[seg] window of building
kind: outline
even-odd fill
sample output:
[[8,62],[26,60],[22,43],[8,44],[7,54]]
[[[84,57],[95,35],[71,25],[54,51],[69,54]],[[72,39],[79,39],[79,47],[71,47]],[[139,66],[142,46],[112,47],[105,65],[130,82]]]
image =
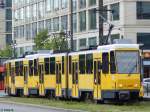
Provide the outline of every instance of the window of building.
[[12,0],[5,0],[6,2],[6,7],[12,7]]
[[38,11],[38,15],[39,19],[43,18],[44,16],[44,2],[39,2],[38,6],[39,5]]
[[80,31],[85,31],[86,29],[86,11],[81,12],[79,14],[80,22],[79,26],[80,24]]
[[143,1],[145,2],[141,1],[143,2],[137,2],[137,19],[150,19],[150,2]]
[[16,21],[19,19],[18,10],[15,10],[14,14],[15,18],[15,22]]
[[46,0],[46,12],[52,11],[53,9],[53,5],[55,0]]
[[6,24],[6,31],[7,33],[11,33],[12,31],[12,22],[11,21],[7,21]]
[[107,10],[103,12],[103,15],[105,19],[104,22],[106,22],[108,18],[108,13],[107,9],[108,11],[108,6],[104,6],[104,10]]
[[24,53],[24,47],[20,47],[20,54],[23,55]]
[[53,31],[52,30],[52,21],[53,20],[49,19],[48,20],[47,19],[45,23],[47,24],[45,24],[46,28],[48,31],[49,32]]
[[68,19],[67,15],[64,16],[62,16],[61,19],[61,30],[67,30],[67,27],[68,23],[67,25]]
[[79,55],[79,66],[80,74],[85,74],[85,68],[86,70],[85,61],[85,55]]
[[55,74],[55,57],[51,57],[50,60],[50,74]]
[[89,6],[97,5],[96,4],[96,0],[89,0]]
[[17,38],[18,38],[18,27],[15,27],[14,30],[14,37]]
[[93,37],[89,38],[88,42],[89,46],[96,46],[97,45],[96,41],[96,37]]
[[21,8],[20,11],[20,19],[23,20],[24,18],[24,8]]
[[115,40],[120,38],[120,34],[112,34],[111,37],[111,41],[113,44]]
[[54,10],[59,10],[59,0],[54,0]]
[[80,9],[85,8],[86,8],[86,0],[79,0],[80,5]]
[[32,38],[35,38],[37,34],[37,23],[32,23]]
[[86,73],[88,74],[92,74],[93,70],[93,54],[86,54]]
[[53,30],[55,31],[59,31],[59,17],[55,18],[53,20]]
[[96,29],[96,13],[95,9],[91,9],[93,10],[89,10],[89,29]]
[[63,9],[67,8],[68,2],[68,0],[61,0],[61,8]]
[[44,21],[40,21],[38,24],[38,30],[40,33],[43,29],[44,31]]
[[80,47],[86,47],[86,39],[80,39]]
[[10,9],[6,9],[6,20],[12,20],[12,10]]
[[28,5],[26,8],[26,18],[29,19],[30,17],[30,9]]
[[72,0],[73,10],[74,11],[78,10],[77,9],[77,0]]
[[77,13],[73,14],[73,31],[74,33],[77,32],[77,14],[75,14]]
[[112,4],[110,5],[111,9],[112,10],[113,10],[112,16],[112,20],[115,20],[113,21],[121,19],[120,18],[120,8],[119,3],[114,3],[116,4]]
[[35,4],[31,7],[33,7],[33,16],[32,14],[34,20],[37,16],[37,4]]
[[73,51],[77,51],[77,40],[73,40]]
[[12,34],[6,34],[6,44],[10,45],[11,43],[12,45]]
[[32,25],[28,24],[26,26],[26,40],[29,40],[31,36],[31,26]]
[[141,46],[141,49],[150,49],[150,40],[149,42],[150,38],[150,33],[144,33],[140,32],[142,33],[137,33],[137,43],[139,44],[143,44],[143,46]]
[[45,68],[45,74],[48,75],[49,73],[49,67],[50,69],[49,65],[50,65],[49,61],[50,63],[49,58],[45,58],[44,61],[45,66],[44,64]]
[[24,26],[20,26],[20,37],[23,38],[24,36]]

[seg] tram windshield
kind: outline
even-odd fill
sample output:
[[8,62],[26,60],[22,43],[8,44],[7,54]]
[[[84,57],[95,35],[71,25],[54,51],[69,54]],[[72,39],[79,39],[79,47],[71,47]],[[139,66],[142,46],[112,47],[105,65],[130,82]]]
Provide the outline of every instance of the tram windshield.
[[130,74],[139,73],[139,52],[137,51],[117,51],[116,54],[116,58],[117,72],[123,74]]

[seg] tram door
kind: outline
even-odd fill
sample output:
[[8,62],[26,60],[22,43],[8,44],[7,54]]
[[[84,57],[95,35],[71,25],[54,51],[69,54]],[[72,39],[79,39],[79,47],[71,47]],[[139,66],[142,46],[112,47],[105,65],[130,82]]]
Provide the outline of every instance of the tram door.
[[24,67],[24,95],[28,95],[28,79],[29,69],[27,65],[25,66]]
[[94,60],[94,99],[101,99],[101,64],[99,60]]
[[15,67],[11,67],[11,94],[15,94]]
[[61,63],[56,63],[56,95],[57,97],[61,96],[62,92],[61,94],[61,75],[62,75],[61,71],[62,67],[61,68]]
[[72,97],[78,98],[79,97],[78,86],[78,70],[79,72],[78,68],[79,70],[78,66],[78,62],[72,62]]
[[42,97],[44,94],[44,64],[39,64],[39,69],[38,67],[39,71],[39,93]]

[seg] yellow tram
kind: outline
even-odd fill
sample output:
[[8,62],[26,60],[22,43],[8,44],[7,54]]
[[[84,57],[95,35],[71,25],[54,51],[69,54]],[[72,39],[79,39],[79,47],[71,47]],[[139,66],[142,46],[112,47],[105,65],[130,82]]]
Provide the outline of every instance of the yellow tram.
[[53,53],[44,55],[40,55],[36,54],[31,56],[27,56],[24,58],[11,60],[6,62],[7,74],[5,78],[7,79],[6,84],[6,88],[9,94],[18,95],[22,94],[23,95],[36,95],[53,97],[68,98],[86,99],[103,100],[107,99],[108,100],[114,99],[119,100],[124,100],[137,99],[143,96],[141,81],[140,67],[140,57],[139,46],[136,44],[114,44],[112,45],[100,46],[93,50],[89,50],[76,52],[64,53]]

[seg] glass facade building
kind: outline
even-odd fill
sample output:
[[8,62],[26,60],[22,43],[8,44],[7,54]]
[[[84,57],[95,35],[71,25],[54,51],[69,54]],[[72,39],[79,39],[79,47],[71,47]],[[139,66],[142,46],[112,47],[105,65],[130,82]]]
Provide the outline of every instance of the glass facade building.
[[6,46],[11,44],[12,42],[12,0],[1,0],[0,3],[0,18],[1,16],[0,21],[0,39],[1,43],[0,45],[0,49],[4,49]]
[[[47,29],[50,34],[55,32],[57,33],[63,31],[68,32],[72,29],[73,31],[73,42],[74,50],[78,50],[89,47],[89,46],[98,45],[99,39],[99,14],[95,11],[99,6],[99,0],[13,0],[13,38],[17,43],[18,54],[20,54],[24,51],[28,50],[32,50],[34,46],[34,42],[33,41],[36,36],[38,32],[42,31],[43,29]],[[131,39],[135,43],[146,42],[142,40],[141,41],[140,36],[143,37],[140,33],[150,33],[149,6],[150,2],[138,1],[130,2],[126,2],[114,0],[114,2],[110,0],[106,1],[104,0],[104,9],[112,10],[112,12],[104,12],[103,15],[106,19],[104,22],[104,34],[106,38],[108,32],[109,26],[108,22],[114,25],[113,30],[111,34],[111,41],[114,41],[115,39],[124,38]],[[71,8],[73,11],[72,28],[71,27]],[[8,33],[10,31],[10,27],[8,25],[7,29]],[[73,2],[71,7],[71,1]],[[147,27],[143,26],[147,24]],[[9,19],[10,14],[7,18]],[[8,9],[8,13],[10,12]],[[10,25],[12,24],[6,23]]]

